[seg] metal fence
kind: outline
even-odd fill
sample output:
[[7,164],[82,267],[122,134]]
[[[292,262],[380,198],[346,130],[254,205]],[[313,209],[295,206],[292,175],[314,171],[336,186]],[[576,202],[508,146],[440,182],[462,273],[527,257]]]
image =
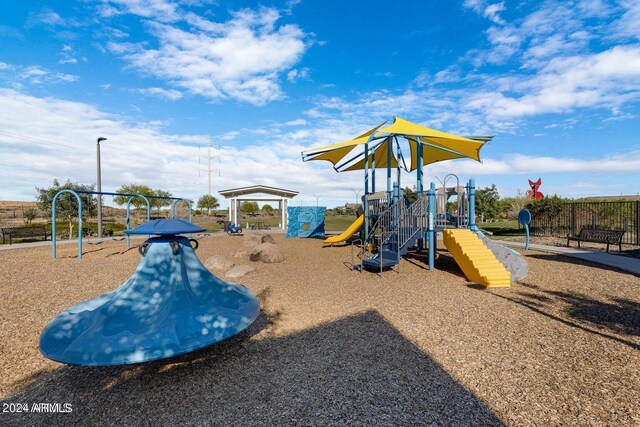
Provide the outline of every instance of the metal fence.
[[569,202],[558,205],[556,209],[534,214],[530,225],[531,235],[536,236],[550,236],[559,237],[576,236],[582,228],[589,228],[619,230],[625,230],[622,242],[623,244],[640,245],[640,201],[612,201],[610,202]]

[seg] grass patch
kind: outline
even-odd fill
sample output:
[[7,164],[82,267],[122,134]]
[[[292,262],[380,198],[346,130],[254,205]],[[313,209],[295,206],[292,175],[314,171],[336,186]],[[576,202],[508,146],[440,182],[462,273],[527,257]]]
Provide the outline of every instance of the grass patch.
[[337,216],[327,216],[325,219],[325,231],[339,231],[341,232],[346,230],[357,218],[352,215],[341,215]]
[[478,228],[488,231],[494,234],[490,237],[497,239],[504,239],[512,237],[525,236],[525,231],[523,227],[518,228],[518,220],[499,220],[494,222],[488,223],[477,224]]

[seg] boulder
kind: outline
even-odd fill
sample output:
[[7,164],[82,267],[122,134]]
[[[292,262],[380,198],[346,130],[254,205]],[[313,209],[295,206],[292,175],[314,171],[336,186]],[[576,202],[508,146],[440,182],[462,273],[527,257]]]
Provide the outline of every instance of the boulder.
[[261,243],[269,243],[276,244],[276,243],[275,239],[269,234],[267,234],[262,236]]
[[256,262],[272,263],[276,263],[284,261],[285,257],[284,253],[278,245],[270,243],[262,243],[254,248],[253,252],[250,255],[250,260]]
[[211,257],[206,260],[205,265],[209,270],[227,270],[234,266],[235,263],[228,257],[224,255],[216,255]]
[[256,270],[253,266],[244,264],[245,265],[238,265],[232,268],[228,271],[225,274],[226,277],[231,278],[236,278],[241,277],[245,275],[254,271]]

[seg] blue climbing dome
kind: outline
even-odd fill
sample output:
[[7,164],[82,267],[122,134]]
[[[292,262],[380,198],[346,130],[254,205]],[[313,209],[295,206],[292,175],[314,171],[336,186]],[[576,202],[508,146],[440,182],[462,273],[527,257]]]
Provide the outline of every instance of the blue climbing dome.
[[130,230],[130,234],[157,234],[139,247],[143,256],[134,274],[117,289],[69,308],[54,318],[43,330],[40,340],[40,352],[50,359],[67,364],[97,366],[130,364],[150,361],[182,354],[217,343],[237,334],[252,324],[259,314],[259,302],[245,286],[225,282],[209,272],[198,259],[188,239],[180,235],[204,230],[186,221],[169,219],[152,221]]

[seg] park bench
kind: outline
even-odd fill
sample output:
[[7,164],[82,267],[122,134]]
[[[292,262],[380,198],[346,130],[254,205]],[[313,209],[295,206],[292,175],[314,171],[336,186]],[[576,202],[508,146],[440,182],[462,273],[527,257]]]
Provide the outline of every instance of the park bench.
[[623,236],[625,232],[624,230],[611,230],[587,228],[582,228],[577,236],[567,236],[567,247],[569,247],[569,241],[578,241],[578,247],[580,247],[580,242],[602,243],[607,245],[606,252],[609,252],[609,245],[611,244],[619,246],[619,250],[622,251],[621,244]]
[[8,238],[9,244],[12,244],[12,239],[21,238],[25,238],[44,237],[45,242],[49,234],[45,226],[29,226],[27,227],[14,227],[2,228],[2,243],[4,244]]

